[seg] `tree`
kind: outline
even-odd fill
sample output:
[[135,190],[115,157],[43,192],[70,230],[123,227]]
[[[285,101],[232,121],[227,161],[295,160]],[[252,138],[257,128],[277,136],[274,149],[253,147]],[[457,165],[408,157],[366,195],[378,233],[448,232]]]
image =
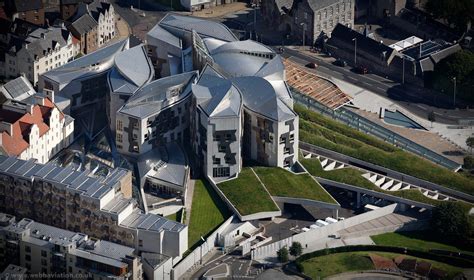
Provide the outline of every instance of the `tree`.
[[469,22],[474,20],[474,4],[472,0],[428,0],[424,8],[436,18],[446,20],[450,25],[453,24],[456,29],[461,32],[466,31],[466,28]]
[[286,247],[282,247],[281,249],[277,251],[278,260],[283,263],[286,263],[288,261],[289,257],[288,249]]
[[464,159],[463,169],[464,168],[468,170],[474,169],[474,157],[472,156],[466,156]]
[[472,149],[474,148],[474,137],[468,137],[466,140],[466,144],[469,148],[471,153],[472,153]]
[[447,239],[447,240],[456,242],[468,240],[471,230],[469,217],[463,206],[457,203],[447,202],[443,202],[434,208],[432,216],[431,223],[432,228],[439,236]]
[[301,243],[297,242],[293,242],[289,250],[290,255],[297,257],[301,255],[303,251],[303,249]]
[[437,63],[431,76],[427,81],[427,85],[432,87],[436,90],[440,91],[452,96],[454,92],[454,87],[453,78],[456,77],[456,95],[468,101],[474,101],[474,53],[467,50],[461,50],[443,59],[438,63]]
[[431,111],[428,115],[428,119],[431,123],[431,127],[434,126],[432,125],[435,120],[436,122],[436,119],[434,111]]

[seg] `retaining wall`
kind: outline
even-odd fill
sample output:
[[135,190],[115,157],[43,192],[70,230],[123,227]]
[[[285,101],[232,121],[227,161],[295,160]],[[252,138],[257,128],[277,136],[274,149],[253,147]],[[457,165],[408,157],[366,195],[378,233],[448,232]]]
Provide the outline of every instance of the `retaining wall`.
[[398,204],[393,204],[346,219],[323,227],[300,233],[268,245],[257,248],[251,252],[251,258],[254,260],[260,260],[277,256],[277,251],[284,246],[290,247],[293,242],[300,242],[305,248],[305,244],[318,241],[318,240],[329,237],[328,235],[334,234],[341,230],[387,215],[395,212],[398,208]]

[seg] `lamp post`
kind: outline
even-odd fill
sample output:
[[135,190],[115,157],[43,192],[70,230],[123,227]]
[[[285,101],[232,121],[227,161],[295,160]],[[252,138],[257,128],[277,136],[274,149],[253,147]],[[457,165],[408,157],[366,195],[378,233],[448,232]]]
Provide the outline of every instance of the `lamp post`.
[[256,36],[256,21],[257,17],[256,15],[256,11],[258,4],[257,0],[254,0],[254,4],[253,2],[252,6],[254,9],[254,30]]
[[302,22],[304,23],[299,24],[303,27],[303,37],[302,44],[303,42],[303,47],[305,47],[305,35],[306,27],[306,23]]
[[357,66],[357,38],[353,38],[352,41],[354,41],[354,65]]
[[456,102],[456,84],[457,80],[456,77],[453,77],[452,80],[454,84],[453,91],[453,105],[455,108],[456,104],[455,106]]

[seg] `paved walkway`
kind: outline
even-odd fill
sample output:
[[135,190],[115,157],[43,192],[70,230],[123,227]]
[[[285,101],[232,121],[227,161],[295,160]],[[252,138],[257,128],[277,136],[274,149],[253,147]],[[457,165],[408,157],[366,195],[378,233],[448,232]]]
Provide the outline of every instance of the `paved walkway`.
[[189,225],[191,214],[191,209],[193,197],[195,182],[195,180],[191,179],[190,180],[188,184],[185,201],[185,205],[186,217],[185,221],[183,221],[184,224]]
[[[361,109],[358,110],[354,109],[355,112],[395,132],[452,160],[461,164],[463,163],[463,156],[467,149],[465,141],[469,136],[474,135],[474,129],[471,127],[457,127],[435,122],[431,125],[427,118],[423,119],[412,114],[406,109],[399,106],[389,99],[381,96],[352,84],[338,79],[332,79],[333,82],[336,83],[341,90],[352,97],[354,105]],[[380,108],[384,108],[392,110],[398,110],[426,128],[428,131],[406,128],[389,124],[380,119],[378,115]]]
[[235,13],[239,11],[249,9],[246,3],[242,2],[233,2],[235,3],[226,4],[217,6],[199,11],[195,11],[191,13],[189,13],[193,16],[207,18],[215,18],[222,17],[229,14]]

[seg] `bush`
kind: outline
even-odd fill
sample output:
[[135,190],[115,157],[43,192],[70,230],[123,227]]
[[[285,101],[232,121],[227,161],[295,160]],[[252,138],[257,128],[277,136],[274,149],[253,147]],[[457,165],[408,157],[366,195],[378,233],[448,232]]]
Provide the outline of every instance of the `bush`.
[[292,256],[297,257],[301,255],[303,251],[303,249],[301,243],[297,242],[293,242],[291,246],[289,251]]
[[463,166],[464,168],[469,170],[474,169],[474,156],[466,156],[464,159],[464,164]]
[[431,221],[432,227],[437,234],[445,238],[454,242],[466,241],[470,235],[470,220],[468,215],[461,206],[457,204],[448,202],[438,204],[433,211],[432,217]]
[[302,262],[296,262],[296,268],[297,268],[299,272],[303,273],[305,272],[304,265],[303,266]]
[[287,248],[286,247],[282,247],[281,249],[277,251],[277,255],[278,259],[281,263],[284,263],[288,262],[289,257],[289,253]]

